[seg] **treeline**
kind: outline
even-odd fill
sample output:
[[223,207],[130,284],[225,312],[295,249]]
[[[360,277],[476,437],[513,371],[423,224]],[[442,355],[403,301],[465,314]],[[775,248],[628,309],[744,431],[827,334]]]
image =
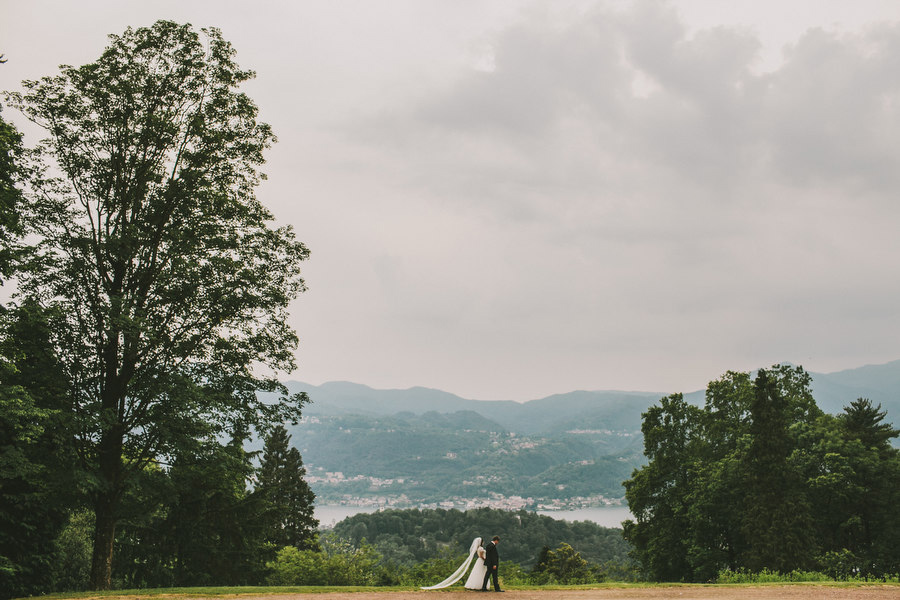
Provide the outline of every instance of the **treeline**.
[[730,372],[707,386],[705,407],[690,406],[680,394],[670,395],[644,413],[642,427],[647,465],[637,470],[625,484],[627,501],[635,520],[625,522],[624,535],[634,546],[633,555],[645,576],[653,580],[705,582],[735,573],[818,571],[836,579],[894,576],[900,571],[900,452],[890,444],[899,432],[885,421],[886,413],[866,399],[857,399],[836,416],[824,414],[817,406],[810,390],[810,376],[799,367],[777,365],[753,378],[747,373]]
[[425,562],[443,557],[464,555],[473,539],[480,537],[487,541],[495,535],[501,536],[500,559],[515,565],[526,573],[540,563],[546,564],[546,552],[566,544],[584,560],[620,578],[630,570],[629,544],[623,540],[621,530],[603,527],[588,521],[569,522],[526,511],[511,511],[483,508],[468,511],[450,510],[393,510],[357,514],[337,523],[333,529],[335,535],[355,545],[368,544],[381,556],[381,563],[400,567],[416,567]]
[[[245,439],[237,438],[226,444],[204,444],[178,453],[172,465],[148,467],[136,475],[121,505],[111,568],[113,588],[148,588],[207,585],[257,585],[265,583],[269,572],[267,565],[282,547],[318,550],[318,523],[313,514],[313,495],[304,479],[305,470],[298,450],[290,447],[287,432],[282,426],[271,433],[257,462],[244,448]],[[1,511],[0,548],[9,568],[0,571],[0,598],[87,589],[90,583],[91,552],[96,515],[81,503],[77,493],[64,493],[38,462],[33,463],[45,477],[39,480],[19,480],[20,486],[32,490],[26,493],[9,494],[10,480],[3,480],[4,501],[19,502]]]

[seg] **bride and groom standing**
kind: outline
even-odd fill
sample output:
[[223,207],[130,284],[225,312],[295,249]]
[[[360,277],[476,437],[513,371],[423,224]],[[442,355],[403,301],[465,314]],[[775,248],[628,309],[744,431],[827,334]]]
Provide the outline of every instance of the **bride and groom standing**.
[[468,556],[456,571],[443,581],[433,586],[424,587],[420,589],[439,589],[448,587],[461,579],[472,562],[473,557],[476,558],[470,574],[463,586],[467,589],[488,591],[487,586],[489,580],[493,580],[494,591],[501,592],[498,580],[499,555],[497,549],[500,540],[499,536],[494,536],[491,542],[482,547],[482,538],[475,538],[470,547]]
[[487,587],[488,581],[492,579],[494,591],[499,592],[504,591],[499,588],[498,576],[499,556],[497,548],[499,544],[500,540],[499,536],[494,536],[491,542],[485,547],[480,546],[481,538],[475,538],[478,545],[476,550],[477,558],[471,572],[464,585],[465,589],[470,589],[482,591],[488,591]]

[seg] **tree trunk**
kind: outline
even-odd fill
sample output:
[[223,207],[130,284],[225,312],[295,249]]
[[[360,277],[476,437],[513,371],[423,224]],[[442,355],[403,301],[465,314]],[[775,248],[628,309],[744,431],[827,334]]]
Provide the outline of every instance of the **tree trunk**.
[[93,544],[92,561],[90,580],[90,588],[94,590],[107,590],[111,588],[111,577],[113,550],[117,518],[116,518],[116,490],[107,490],[100,494],[95,504],[96,519]]
[[118,513],[119,503],[123,489],[122,453],[123,435],[120,426],[116,425],[105,432],[98,446],[98,463],[101,487],[96,493],[94,502],[95,516],[95,525],[90,584],[92,590],[110,590],[113,552]]

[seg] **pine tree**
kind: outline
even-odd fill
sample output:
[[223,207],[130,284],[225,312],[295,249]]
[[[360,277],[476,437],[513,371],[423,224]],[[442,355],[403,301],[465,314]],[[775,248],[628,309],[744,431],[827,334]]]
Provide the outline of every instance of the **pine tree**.
[[744,466],[747,479],[742,528],[749,545],[743,562],[752,572],[764,569],[786,572],[799,568],[809,568],[815,547],[812,537],[812,520],[801,477],[789,462],[794,443],[789,430],[791,423],[791,403],[780,391],[778,376],[761,369],[754,384],[756,395],[750,407],[751,421],[750,429],[751,441]]
[[887,415],[886,411],[881,411],[881,404],[873,405],[869,399],[859,398],[846,407],[843,414],[839,417],[848,438],[856,438],[867,448],[874,448],[888,455],[891,451],[890,440],[900,435],[900,430],[894,429],[891,423],[883,422]]
[[304,478],[306,473],[299,450],[289,446],[290,436],[283,426],[277,426],[266,440],[258,480],[257,493],[263,497],[265,507],[263,516],[265,541],[278,546],[292,546],[302,549],[318,549],[317,534],[318,521],[313,514],[315,496]]

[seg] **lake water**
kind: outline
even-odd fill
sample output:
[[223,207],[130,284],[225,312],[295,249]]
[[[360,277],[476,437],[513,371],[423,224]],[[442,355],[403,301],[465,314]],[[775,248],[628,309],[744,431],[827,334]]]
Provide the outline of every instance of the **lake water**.
[[535,511],[539,514],[549,516],[555,519],[570,521],[592,521],[604,527],[618,528],[622,528],[622,521],[633,518],[629,510],[626,506],[605,506],[603,507],[595,507],[567,510],[543,511]]
[[[592,521],[604,527],[622,528],[621,522],[632,517],[627,507],[623,506],[610,506],[606,507],[596,507],[568,510],[544,511],[535,511],[539,514],[549,516],[555,519],[570,521]],[[332,505],[316,505],[314,509],[315,516],[323,527],[330,527],[347,517],[361,513],[369,513],[377,511],[379,507],[365,506],[367,507]]]

